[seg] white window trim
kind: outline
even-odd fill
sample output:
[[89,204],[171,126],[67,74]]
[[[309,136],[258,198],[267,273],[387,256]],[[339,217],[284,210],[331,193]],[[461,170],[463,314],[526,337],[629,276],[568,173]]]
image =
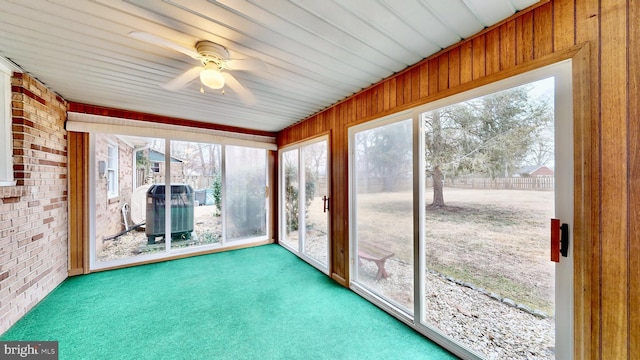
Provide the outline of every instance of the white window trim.
[[[107,184],[108,199],[114,198],[119,196],[119,148],[117,144],[112,143],[108,143],[107,160],[106,175],[108,186]],[[110,187],[111,185],[109,182],[109,174],[110,170],[114,172],[114,191],[111,191]],[[111,166],[111,148],[115,148],[116,153],[115,164],[115,168]]]
[[11,78],[13,72],[22,72],[14,65],[0,56],[0,145],[0,173],[0,186],[15,186],[16,182],[14,178],[13,165],[13,152],[12,129],[12,109]]

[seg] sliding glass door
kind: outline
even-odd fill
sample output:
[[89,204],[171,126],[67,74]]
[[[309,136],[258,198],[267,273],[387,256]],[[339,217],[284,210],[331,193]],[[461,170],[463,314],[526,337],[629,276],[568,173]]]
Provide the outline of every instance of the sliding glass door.
[[420,321],[481,356],[486,358],[535,359],[553,359],[555,354],[555,298],[554,263],[549,260],[549,222],[556,214],[554,135],[554,78],[550,77],[427,111],[420,115],[425,149],[424,170],[424,246],[423,308]]
[[280,150],[280,182],[281,186],[280,211],[280,243],[286,248],[296,253],[323,271],[328,273],[329,255],[329,216],[330,205],[328,181],[328,140],[326,136],[308,142]]
[[352,183],[351,210],[352,228],[351,235],[353,260],[352,281],[357,290],[378,302],[387,302],[408,314],[412,314],[414,306],[413,286],[414,282],[413,255],[413,189],[412,120],[400,118],[395,120],[367,124],[352,133],[351,142],[353,166],[350,175]]
[[[572,359],[572,286],[573,157],[571,65],[567,62],[534,71],[379,120],[349,128],[350,191],[351,288],[464,359]],[[560,245],[550,245],[550,225],[556,237],[567,236],[567,251],[560,256]],[[551,218],[558,219],[567,226],[551,225]]]

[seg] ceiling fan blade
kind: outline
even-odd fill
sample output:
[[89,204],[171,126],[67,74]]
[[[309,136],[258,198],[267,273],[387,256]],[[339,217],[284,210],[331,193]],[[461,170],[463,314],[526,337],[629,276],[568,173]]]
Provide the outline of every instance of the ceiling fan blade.
[[231,74],[228,72],[222,72],[223,77],[224,76],[226,84],[235,92],[239,95],[245,105],[251,106],[255,104],[256,102],[255,96],[245,87]]
[[165,47],[184,54],[191,57],[195,59],[199,59],[199,55],[195,49],[182,46],[168,40],[145,32],[137,31],[131,31],[128,35],[134,38],[151,44],[160,46]]
[[175,91],[179,90],[185,86],[190,82],[195,79],[199,77],[200,72],[202,71],[203,67],[199,66],[196,66],[185,72],[162,86],[164,88],[168,90]]
[[266,72],[270,71],[268,65],[264,62],[260,60],[254,59],[232,59],[226,61],[226,66],[231,70],[249,71],[260,72]]

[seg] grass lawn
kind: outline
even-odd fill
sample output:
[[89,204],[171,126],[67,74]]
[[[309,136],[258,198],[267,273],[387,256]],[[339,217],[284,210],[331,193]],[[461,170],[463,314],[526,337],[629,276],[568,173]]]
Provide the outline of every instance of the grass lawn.
[[[553,315],[553,263],[549,261],[549,220],[553,215],[553,192],[546,191],[453,189],[445,187],[444,196],[447,208],[425,208],[425,249],[426,267],[493,292]],[[373,241],[395,252],[397,259],[408,264],[412,263],[413,220],[412,215],[412,196],[410,192],[358,194],[358,238]],[[431,204],[431,188],[425,192],[425,204]]]

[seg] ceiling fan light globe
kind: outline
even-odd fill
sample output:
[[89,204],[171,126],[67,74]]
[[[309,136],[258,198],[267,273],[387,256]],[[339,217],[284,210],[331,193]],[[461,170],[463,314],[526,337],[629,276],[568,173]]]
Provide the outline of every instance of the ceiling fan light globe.
[[202,84],[212,89],[219,89],[223,88],[225,84],[225,80],[223,76],[217,69],[205,68],[200,73],[200,79]]

